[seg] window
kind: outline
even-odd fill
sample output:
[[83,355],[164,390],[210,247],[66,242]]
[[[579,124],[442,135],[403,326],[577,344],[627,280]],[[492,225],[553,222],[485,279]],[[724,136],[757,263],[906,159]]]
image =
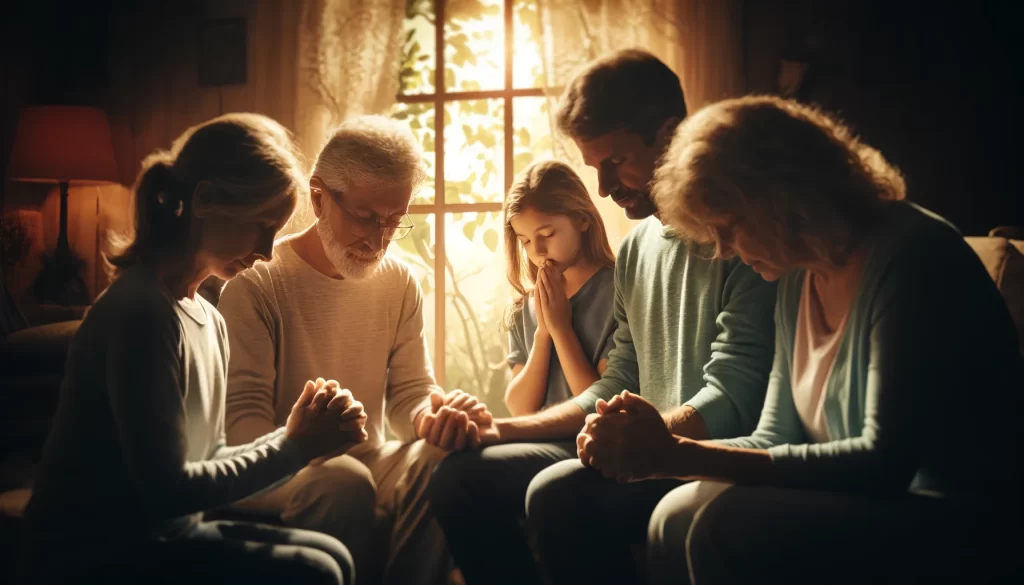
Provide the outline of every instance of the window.
[[548,104],[543,91],[540,23],[535,0],[408,0],[399,93],[392,116],[408,123],[424,147],[429,181],[415,196],[410,212],[417,226],[409,236],[396,242],[391,249],[412,267],[424,292],[424,318],[438,383],[447,389],[460,388],[485,400],[496,415],[504,415],[503,396],[509,377],[507,336],[502,329],[503,316],[511,298],[506,279],[501,205],[513,176],[537,158],[550,157],[553,149]]

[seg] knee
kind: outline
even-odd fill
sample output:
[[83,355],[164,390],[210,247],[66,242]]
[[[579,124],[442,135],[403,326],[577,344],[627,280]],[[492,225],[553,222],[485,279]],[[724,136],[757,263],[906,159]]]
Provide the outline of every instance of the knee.
[[345,559],[339,559],[334,552],[318,549],[310,549],[302,552],[302,565],[292,566],[289,570],[290,576],[296,580],[305,583],[321,585],[351,585],[355,580],[354,569],[349,556],[346,564],[342,564]]
[[376,485],[368,468],[361,464],[343,465],[334,465],[329,461],[322,465],[304,469],[294,480],[298,483],[285,507],[282,517],[286,520],[295,520],[297,525],[334,533],[330,528],[349,523],[358,524],[372,521],[376,507]]
[[528,486],[525,501],[525,511],[529,523],[538,526],[548,520],[558,518],[564,519],[566,515],[573,515],[581,504],[580,495],[586,484],[591,484],[597,479],[603,479],[597,472],[584,466],[577,460],[567,460],[555,464],[545,469],[536,475]]
[[701,506],[691,520],[688,532],[685,536],[685,555],[693,581],[700,575],[719,573],[716,568],[722,563],[728,551],[744,540],[741,530],[735,530],[748,524],[756,517],[756,503],[750,500],[738,489],[724,491]]
[[433,471],[428,484],[427,494],[433,514],[439,518],[451,513],[463,513],[466,506],[480,499],[468,497],[466,493],[467,488],[481,477],[487,477],[483,469],[485,465],[478,450],[470,450],[451,454],[440,461]]
[[654,509],[648,523],[647,546],[647,555],[648,569],[653,582],[687,582],[688,578],[687,550],[688,536],[691,532],[696,519],[718,487],[704,482],[695,482],[678,487],[662,498]]

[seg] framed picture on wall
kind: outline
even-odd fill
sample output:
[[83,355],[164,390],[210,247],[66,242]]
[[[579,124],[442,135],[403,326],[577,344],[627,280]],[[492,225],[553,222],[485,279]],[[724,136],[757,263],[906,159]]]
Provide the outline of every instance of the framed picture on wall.
[[232,18],[228,19],[208,19],[201,24],[199,43],[199,83],[203,86],[242,84],[247,83],[247,21],[243,18]]

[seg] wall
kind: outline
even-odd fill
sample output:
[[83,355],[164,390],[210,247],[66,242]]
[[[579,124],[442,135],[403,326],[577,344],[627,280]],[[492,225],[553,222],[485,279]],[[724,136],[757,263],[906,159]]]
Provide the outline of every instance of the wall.
[[[94,297],[107,283],[100,259],[108,230],[125,232],[131,223],[130,187],[144,157],[156,149],[165,148],[187,127],[228,111],[253,111],[268,114],[291,128],[293,120],[296,71],[294,64],[298,11],[288,0],[222,0],[160,1],[104,0],[85,2],[37,0],[5,10],[0,78],[9,89],[0,121],[0,158],[5,169],[19,109],[25,105],[45,103],[74,103],[104,108],[110,115],[122,185],[97,188],[72,187],[69,198],[69,244],[87,264],[85,279]],[[198,74],[200,29],[205,18],[245,18],[247,22],[248,56],[248,82],[242,85],[200,86]],[[23,297],[40,264],[39,253],[56,245],[59,201],[56,188],[6,182],[0,197],[4,212],[34,211],[41,224],[32,258],[6,279],[16,297]]]
[[837,113],[906,174],[909,198],[948,218],[966,234],[982,235],[996,225],[1024,225],[1024,197],[1014,142],[1019,115],[1020,51],[1013,48],[1010,26],[1018,22],[993,2],[949,3],[916,1],[884,2],[873,0],[749,0],[744,5],[746,72],[751,91],[774,91],[780,57],[805,58],[816,64],[817,76],[802,97]]

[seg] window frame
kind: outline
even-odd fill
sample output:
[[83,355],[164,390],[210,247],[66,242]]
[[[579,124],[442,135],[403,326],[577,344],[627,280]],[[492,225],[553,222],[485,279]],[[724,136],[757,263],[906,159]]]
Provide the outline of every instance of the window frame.
[[445,248],[447,215],[465,212],[501,212],[503,202],[446,203],[445,190],[444,137],[445,133],[444,118],[446,104],[461,101],[489,99],[502,99],[504,104],[503,137],[504,166],[503,171],[503,198],[511,185],[514,168],[514,100],[520,97],[543,97],[547,95],[544,88],[514,88],[514,12],[516,0],[503,0],[504,85],[502,89],[479,91],[448,91],[445,82],[445,0],[434,0],[435,33],[435,72],[433,93],[411,94],[397,94],[396,103],[431,103],[434,107],[434,147],[435,170],[433,203],[410,205],[409,215],[434,214],[434,335],[432,356],[436,381],[439,386],[446,387],[446,318],[447,280],[445,274],[447,257]]

